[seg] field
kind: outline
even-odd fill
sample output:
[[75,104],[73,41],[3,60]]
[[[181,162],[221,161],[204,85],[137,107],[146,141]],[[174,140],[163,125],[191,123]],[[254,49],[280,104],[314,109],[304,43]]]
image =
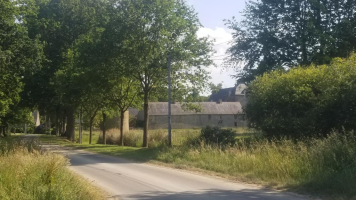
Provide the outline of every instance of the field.
[[42,152],[38,143],[33,141],[25,142],[20,140],[21,134],[4,138],[0,138],[0,199],[8,200],[12,199],[25,200],[30,200],[34,199],[39,200],[53,200],[62,199],[83,200],[81,199],[96,200],[105,199],[105,193],[80,177],[73,173],[67,168],[68,164],[68,160],[61,155],[48,152]]
[[[247,134],[246,130],[236,134],[240,139],[236,145],[230,147],[226,147],[207,145],[203,143],[196,145],[189,144],[189,138],[195,137],[199,134],[199,130],[175,130],[173,133],[177,136],[173,141],[174,146],[170,148],[166,146],[164,142],[154,143],[154,140],[160,138],[164,140],[167,139],[156,135],[160,135],[163,130],[150,131],[152,144],[150,148],[146,148],[111,145],[104,145],[100,144],[92,145],[84,144],[66,143],[63,139],[43,137],[42,140],[47,140],[52,139],[65,145],[83,149],[94,152],[126,158],[144,162],[151,162],[166,165],[172,167],[200,171],[206,173],[222,176],[230,179],[260,184],[270,187],[286,190],[323,196],[329,199],[356,199],[356,191],[354,187],[356,184],[356,136],[352,133],[332,133],[326,138],[310,138],[302,139],[297,141],[288,139],[276,140],[262,137],[254,131]],[[100,132],[96,132],[96,139]],[[132,134],[138,134],[135,130]],[[184,140],[184,132],[187,133]]]

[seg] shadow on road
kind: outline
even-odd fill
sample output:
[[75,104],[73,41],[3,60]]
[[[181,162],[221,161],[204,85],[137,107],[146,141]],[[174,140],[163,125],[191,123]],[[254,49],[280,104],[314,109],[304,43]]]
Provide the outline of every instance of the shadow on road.
[[[209,200],[221,199],[228,200],[244,200],[248,199],[259,200],[286,200],[291,199],[291,195],[285,195],[281,193],[268,191],[264,191],[258,190],[258,192],[255,190],[249,190],[246,189],[242,190],[235,191],[227,190],[208,190],[193,192],[171,193],[162,193],[158,192],[146,193],[138,195],[126,196],[130,199],[153,200],[174,200],[187,199],[204,200],[208,199]],[[118,196],[113,198],[119,198]]]

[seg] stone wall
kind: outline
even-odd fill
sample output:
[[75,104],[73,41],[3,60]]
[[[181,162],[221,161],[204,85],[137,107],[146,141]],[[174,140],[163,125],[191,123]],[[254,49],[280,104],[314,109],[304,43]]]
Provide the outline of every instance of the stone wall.
[[[209,125],[213,126],[230,127],[230,128],[237,127],[243,127],[248,126],[246,122],[243,114],[231,115],[200,115],[172,115],[172,128],[175,129],[201,128]],[[168,127],[168,115],[150,115],[149,118],[149,129],[159,129]]]

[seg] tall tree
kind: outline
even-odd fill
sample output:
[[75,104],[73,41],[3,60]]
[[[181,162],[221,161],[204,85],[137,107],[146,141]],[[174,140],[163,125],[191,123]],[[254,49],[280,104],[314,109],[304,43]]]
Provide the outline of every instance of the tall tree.
[[238,72],[237,77],[243,81],[248,82],[265,72],[281,68],[288,68],[300,65],[306,66],[312,63],[319,64],[325,64],[329,63],[333,57],[346,57],[356,49],[356,40],[355,29],[356,23],[355,18],[356,2],[348,0],[337,1],[319,0],[260,0],[254,1],[250,0],[247,4],[243,14],[244,18],[240,23],[233,19],[227,21],[227,25],[234,31],[233,35],[234,39],[232,45],[228,52],[232,57],[225,62],[228,66],[236,67]]
[[124,113],[131,107],[137,107],[141,106],[139,105],[141,101],[140,96],[140,84],[137,80],[128,78],[122,76],[119,81],[115,81],[115,87],[113,87],[112,95],[111,99],[113,103],[115,103],[120,113],[120,138],[119,145],[123,146],[124,144],[124,117],[125,119]]
[[94,29],[100,28],[102,20],[105,16],[104,11],[105,6],[104,1],[98,0],[73,0],[69,1],[61,0],[45,0],[43,1],[37,0],[35,5],[37,9],[33,16],[27,17],[27,24],[31,38],[40,35],[40,40],[45,43],[44,53],[49,62],[46,65],[42,70],[34,75],[34,81],[29,86],[30,94],[29,101],[34,105],[38,106],[40,110],[45,111],[54,110],[55,107],[58,112],[67,114],[67,137],[74,139],[74,115],[79,104],[83,92],[82,85],[78,78],[80,74],[78,71],[77,66],[75,46],[78,40],[88,34]]
[[[196,34],[201,25],[194,10],[190,7],[182,0],[169,0],[165,1],[153,0],[141,1],[143,0],[124,0],[113,2],[116,6],[121,29],[121,47],[127,56],[128,66],[132,69],[132,73],[136,79],[141,83],[141,89],[143,94],[144,110],[144,123],[143,146],[148,148],[148,101],[155,95],[155,91],[160,91],[160,88],[167,88],[167,75],[168,57],[171,57],[172,69],[172,74],[177,82],[184,83],[184,87],[188,87],[189,77],[206,77],[206,72],[202,66],[210,65],[212,62],[209,57],[209,54],[212,50],[210,43],[206,38],[199,39]],[[196,87],[203,85],[201,80],[206,80],[203,78],[190,79],[196,82]]]
[[0,125],[2,123],[7,124],[7,120],[12,107],[18,109],[17,103],[18,104],[21,98],[20,92],[23,90],[23,86],[26,81],[27,80],[31,79],[31,74],[33,73],[41,67],[43,57],[42,54],[42,45],[36,38],[30,39],[25,25],[26,21],[22,18],[32,11],[29,5],[27,9],[20,1],[4,0],[0,2]]

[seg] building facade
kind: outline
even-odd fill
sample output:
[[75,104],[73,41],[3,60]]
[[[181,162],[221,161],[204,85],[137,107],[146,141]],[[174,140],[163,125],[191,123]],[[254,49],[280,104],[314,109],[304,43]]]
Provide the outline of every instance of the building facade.
[[[208,125],[212,126],[231,127],[242,127],[246,126],[246,121],[244,120],[244,116],[240,102],[201,102],[197,103],[192,103],[197,105],[201,108],[199,113],[194,111],[185,109],[184,103],[175,103],[171,105],[172,110],[171,123],[173,129],[200,128],[204,127]],[[149,129],[162,129],[168,127],[168,102],[150,102],[149,105]],[[143,115],[143,111],[140,111],[137,116],[138,120],[144,120]]]

